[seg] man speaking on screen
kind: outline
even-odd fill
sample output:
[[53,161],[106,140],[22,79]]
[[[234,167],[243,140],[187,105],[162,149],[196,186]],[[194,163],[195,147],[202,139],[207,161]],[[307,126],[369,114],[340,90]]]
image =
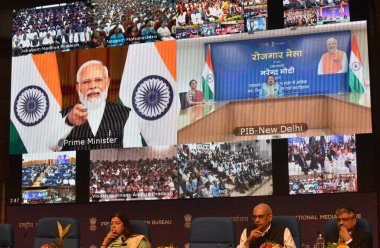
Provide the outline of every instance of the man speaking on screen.
[[139,129],[133,112],[128,108],[122,105],[115,104],[106,100],[110,84],[110,80],[107,67],[100,61],[92,60],[82,64],[77,73],[77,77],[76,90],[78,94],[80,102],[71,107],[65,109],[61,112],[65,122],[64,133],[64,137],[57,143],[64,150],[81,150],[100,149],[130,147],[137,147],[142,145]]

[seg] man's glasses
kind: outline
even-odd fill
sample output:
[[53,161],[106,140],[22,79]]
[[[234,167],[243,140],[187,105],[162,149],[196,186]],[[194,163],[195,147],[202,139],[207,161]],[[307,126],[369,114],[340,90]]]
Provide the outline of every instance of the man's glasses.
[[353,217],[349,217],[351,218],[337,218],[337,222],[342,222],[340,221],[345,222],[346,222],[353,219]]
[[258,219],[261,220],[265,218],[268,214],[264,214],[266,215],[253,215],[252,218],[254,220]]

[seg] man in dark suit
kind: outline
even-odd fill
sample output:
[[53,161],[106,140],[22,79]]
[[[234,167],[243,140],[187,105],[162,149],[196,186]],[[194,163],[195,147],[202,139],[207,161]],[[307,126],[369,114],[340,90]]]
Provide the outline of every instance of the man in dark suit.
[[296,157],[296,163],[300,166],[302,171],[303,171],[305,175],[308,175],[309,168],[306,162],[305,154],[303,152],[299,152],[301,153]]
[[282,247],[296,248],[295,243],[289,229],[287,227],[281,226],[277,224],[272,223],[272,210],[270,206],[264,203],[261,203],[254,207],[252,215],[253,221],[253,225],[248,227],[244,229],[241,235],[240,242],[237,248],[258,248],[265,243],[270,242],[278,244]]
[[326,234],[326,243],[334,243],[341,242],[347,244],[351,248],[372,248],[372,235],[364,230],[356,229],[356,224],[357,220],[355,211],[349,207],[343,206],[336,209],[337,223],[337,228],[333,231]]

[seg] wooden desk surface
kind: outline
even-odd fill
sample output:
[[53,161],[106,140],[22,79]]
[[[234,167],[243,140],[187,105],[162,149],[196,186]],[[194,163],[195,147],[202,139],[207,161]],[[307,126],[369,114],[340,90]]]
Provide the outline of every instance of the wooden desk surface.
[[[370,101],[361,101],[361,104],[356,103],[357,98],[353,98],[350,94],[339,94],[335,95],[324,95],[292,97],[269,99],[253,99],[225,102],[214,102],[193,106],[180,112],[178,133],[177,136],[179,144],[206,142],[221,142],[247,140],[308,136],[337,134],[366,133],[372,132]],[[269,125],[292,124],[290,123],[305,123],[309,126],[306,132],[293,133],[286,135],[264,135],[238,136],[234,135],[234,128],[241,127]]]

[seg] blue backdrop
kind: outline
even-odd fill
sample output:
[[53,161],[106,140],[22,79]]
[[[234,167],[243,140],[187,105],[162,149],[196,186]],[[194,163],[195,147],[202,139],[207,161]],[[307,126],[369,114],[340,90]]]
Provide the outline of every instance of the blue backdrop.
[[[338,41],[338,49],[346,52],[348,61],[349,62],[350,51],[351,47],[351,35],[350,31],[341,31],[320,34],[304,35],[228,42],[218,43],[211,44],[212,61],[215,75],[215,82],[216,100],[220,101],[227,100],[233,100],[257,98],[262,84],[266,82],[268,74],[274,74],[278,83],[284,87],[284,96],[313,95],[335,93],[349,92],[348,81],[348,73],[341,73],[325,75],[318,75],[318,66],[321,56],[327,52],[326,43],[327,39],[333,37]],[[207,49],[208,44],[205,44],[205,49]]]

